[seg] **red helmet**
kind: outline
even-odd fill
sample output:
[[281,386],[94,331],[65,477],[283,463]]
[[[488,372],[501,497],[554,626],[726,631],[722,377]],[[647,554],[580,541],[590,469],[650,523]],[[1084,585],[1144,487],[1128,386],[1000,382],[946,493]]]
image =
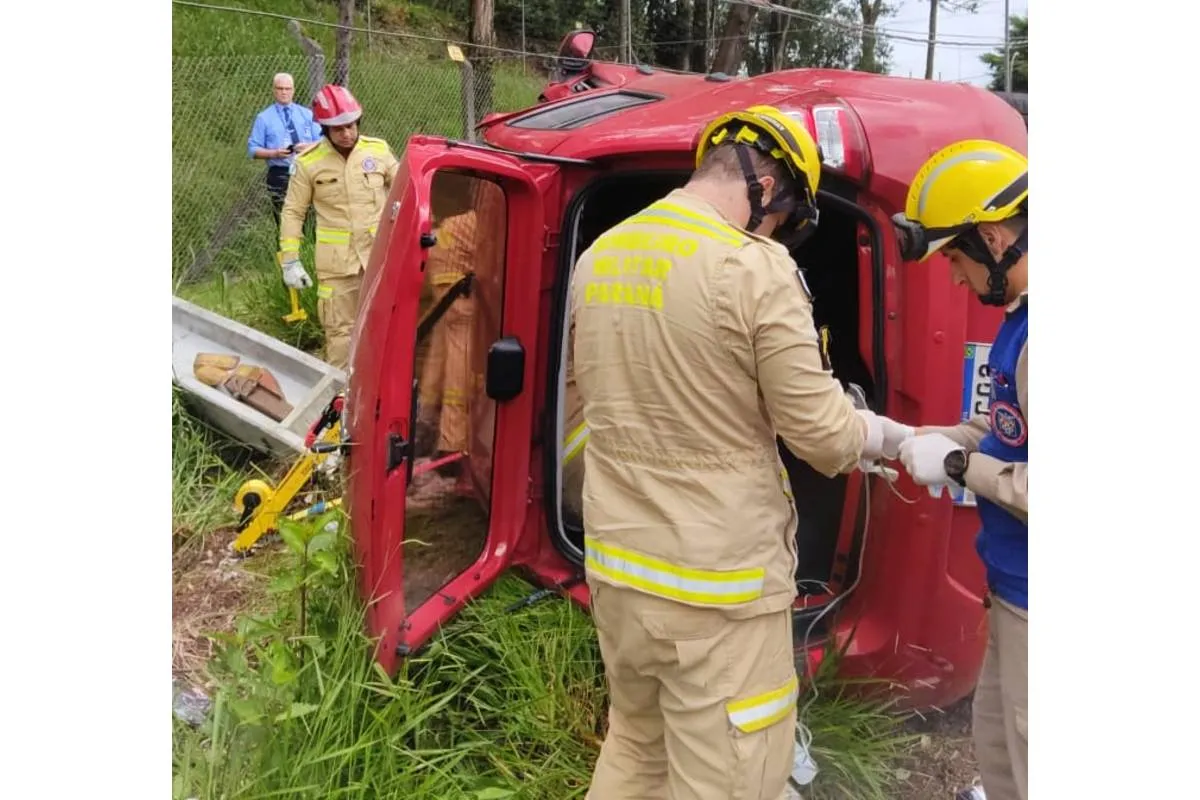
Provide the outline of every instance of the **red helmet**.
[[323,126],[338,126],[351,124],[359,119],[362,114],[362,107],[349,90],[340,85],[328,84],[317,93],[313,101],[313,113],[314,121]]

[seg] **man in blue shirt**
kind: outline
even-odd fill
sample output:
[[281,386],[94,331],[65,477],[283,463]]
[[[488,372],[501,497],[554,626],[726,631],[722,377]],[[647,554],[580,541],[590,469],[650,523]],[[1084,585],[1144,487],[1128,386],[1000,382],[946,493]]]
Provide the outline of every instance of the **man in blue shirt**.
[[276,102],[266,108],[256,116],[248,141],[248,153],[250,158],[267,160],[266,185],[272,203],[274,219],[278,228],[281,211],[286,195],[294,157],[308,150],[320,140],[322,134],[319,126],[314,123],[311,110],[292,102],[294,94],[294,82],[291,74],[279,73],[273,77],[273,90]]
[[954,283],[968,286],[983,304],[1006,309],[1004,320],[991,346],[988,361],[990,395],[988,411],[956,426],[919,428],[900,448],[900,460],[917,485],[965,487],[976,496],[981,528],[975,544],[987,574],[988,643],[974,697],[973,731],[983,790],[964,790],[960,799],[1027,800],[1028,453],[1028,196],[1026,156],[997,142],[969,139],[949,146],[930,157],[910,185],[905,212],[894,220],[906,262],[923,262],[939,251],[946,255]]

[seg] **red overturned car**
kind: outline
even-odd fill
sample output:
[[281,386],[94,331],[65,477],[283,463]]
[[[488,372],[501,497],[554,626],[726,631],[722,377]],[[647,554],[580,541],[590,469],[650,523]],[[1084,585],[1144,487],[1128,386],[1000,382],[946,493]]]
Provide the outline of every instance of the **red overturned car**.
[[[861,386],[872,409],[912,425],[951,423],[986,407],[986,354],[1003,310],[984,307],[952,284],[942,255],[918,269],[903,263],[889,217],[903,208],[908,183],[927,156],[957,139],[990,138],[1026,153],[1026,122],[1006,100],[977,87],[834,70],[796,69],[740,79],[589,61],[592,33],[583,30],[566,39],[558,72],[535,107],[483,119],[476,143],[419,135],[407,141],[368,266],[354,338],[343,420],[348,466],[346,503],[357,548],[369,633],[379,639],[377,658],[389,671],[506,571],[514,569],[586,606],[581,528],[560,503],[567,288],[574,260],[601,232],[687,181],[701,126],[722,112],[759,103],[771,104],[806,123],[823,152],[819,230],[794,253],[814,294],[814,320],[828,330],[833,371],[841,381]],[[852,636],[842,667],[843,675],[884,677],[899,684],[902,704],[919,708],[952,703],[972,691],[985,650],[984,572],[973,547],[978,520],[970,495],[932,497],[902,475],[894,485],[859,472],[827,479],[781,448],[799,513],[796,619],[797,656],[817,660],[828,638]],[[421,428],[436,408],[466,415],[465,448],[448,450]],[[472,209],[475,235],[467,244],[439,232],[439,219]],[[442,270],[452,250],[463,262],[458,272]]]

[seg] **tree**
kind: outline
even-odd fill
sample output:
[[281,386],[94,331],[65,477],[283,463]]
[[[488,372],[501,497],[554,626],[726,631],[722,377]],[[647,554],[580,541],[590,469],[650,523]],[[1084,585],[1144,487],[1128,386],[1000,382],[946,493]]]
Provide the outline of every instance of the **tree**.
[[[803,0],[802,9],[809,13],[804,16],[775,13],[762,35],[763,45],[747,54],[748,71],[753,75],[763,71],[802,67],[849,69],[858,62],[861,40],[858,30],[857,0]],[[761,50],[763,56],[760,63],[756,58],[757,50]]]
[[931,0],[930,7],[925,80],[932,80],[934,72],[934,60],[937,31],[937,17],[939,6],[952,13],[957,12],[978,13],[980,0]]
[[651,0],[647,3],[646,20],[646,33],[652,44],[651,63],[672,69],[687,69],[689,58],[689,46],[687,42],[691,37],[691,3],[680,0]]
[[[1009,20],[1010,59],[1012,63],[1012,92],[1028,93],[1028,43],[1027,16],[1012,15]],[[986,65],[993,76],[989,88],[994,91],[1001,91],[1005,90],[1006,68],[1004,52],[1002,47],[993,52],[980,56],[981,61]]]
[[746,43],[752,23],[758,9],[744,3],[731,4],[728,15],[713,62],[712,71],[733,75],[738,72],[743,60],[742,48]]
[[[481,119],[491,112],[493,91],[491,61],[494,56],[495,38],[493,0],[471,0],[471,13],[468,39],[471,45],[469,58],[473,68],[474,76],[475,112],[476,120]],[[470,136],[471,132],[467,130],[466,135]]]
[[712,6],[715,0],[692,0],[691,6],[692,10],[690,33],[689,38],[692,42],[687,59],[682,68],[696,72],[707,72],[709,55],[707,45],[709,20],[712,13]]
[[881,73],[887,72],[887,57],[881,58],[879,38],[875,28],[881,18],[894,14],[895,8],[889,5],[885,5],[884,0],[858,0],[862,34],[860,55],[857,69],[864,72]]
[[[714,61],[713,69],[735,74],[744,69],[747,74],[754,75],[773,70],[806,67],[849,69],[856,67],[862,60],[862,27],[858,0],[785,0],[795,11],[791,13],[772,10],[750,16],[746,34],[736,35],[730,30],[739,31],[746,18],[728,20],[722,37],[730,37],[721,43],[729,52],[731,40],[736,47],[732,58],[719,65]],[[872,60],[877,71],[886,71],[892,49],[884,37],[876,37]],[[892,13],[885,5],[883,13]]]

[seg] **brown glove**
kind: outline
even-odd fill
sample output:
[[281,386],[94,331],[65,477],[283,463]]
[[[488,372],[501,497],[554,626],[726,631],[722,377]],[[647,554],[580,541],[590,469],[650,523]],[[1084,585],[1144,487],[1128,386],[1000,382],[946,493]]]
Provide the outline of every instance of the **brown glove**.
[[271,372],[263,367],[239,365],[224,382],[224,387],[234,397],[277,421],[281,421],[291,413],[293,406],[286,401],[278,382]]

